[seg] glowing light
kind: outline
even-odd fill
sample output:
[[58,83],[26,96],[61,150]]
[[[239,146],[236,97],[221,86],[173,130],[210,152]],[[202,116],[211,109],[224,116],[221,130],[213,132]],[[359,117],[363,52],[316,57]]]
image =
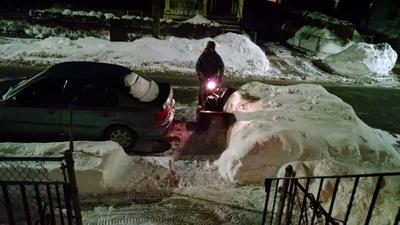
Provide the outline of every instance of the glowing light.
[[210,89],[211,90],[216,88],[216,82],[214,81],[209,81],[207,84],[207,89]]

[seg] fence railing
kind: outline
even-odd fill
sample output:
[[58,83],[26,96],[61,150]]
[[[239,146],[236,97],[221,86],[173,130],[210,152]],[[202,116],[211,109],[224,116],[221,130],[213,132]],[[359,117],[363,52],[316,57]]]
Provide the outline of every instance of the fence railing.
[[71,224],[81,225],[82,222],[74,169],[74,162],[72,158],[72,152],[68,149],[62,157],[0,157],[0,185],[1,189],[0,196],[0,224],[28,224],[26,225],[37,224],[44,225],[50,224],[73,225]]
[[[262,220],[262,224],[279,225],[283,224],[287,225],[294,224],[325,224],[330,225],[347,224],[352,216],[352,210],[355,206],[359,209],[368,203],[361,213],[364,218],[360,218],[360,212],[358,212],[357,219],[357,224],[370,224],[379,194],[382,187],[385,183],[388,184],[388,179],[396,177],[400,180],[400,172],[333,176],[303,177],[296,178],[292,166],[287,166],[284,178],[269,178],[265,179],[265,185],[266,197]],[[394,221],[394,225],[398,225],[400,218],[400,206],[392,206],[398,208],[397,215],[390,219]],[[359,193],[357,188],[361,185],[371,191],[366,193]],[[340,196],[340,202],[337,200]],[[336,212],[335,217],[333,212]],[[343,213],[336,213],[339,211]]]

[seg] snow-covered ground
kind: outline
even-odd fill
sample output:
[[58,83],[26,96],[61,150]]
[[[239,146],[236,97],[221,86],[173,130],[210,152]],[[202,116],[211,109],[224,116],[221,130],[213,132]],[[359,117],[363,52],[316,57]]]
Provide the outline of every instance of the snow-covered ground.
[[[134,195],[133,200],[141,200],[140,196],[147,198],[158,196],[160,202],[148,205],[129,204],[125,207],[100,207],[84,212],[84,218],[89,223],[122,220],[121,215],[136,213],[131,220],[148,218],[155,211],[138,212],[149,207],[164,209],[158,220],[173,219],[171,212],[183,203],[188,207],[175,214],[182,218],[194,218],[203,221],[212,216],[217,220],[230,224],[257,224],[263,205],[263,196],[262,179],[266,176],[277,176],[287,164],[292,164],[300,176],[332,175],[389,171],[398,171],[400,167],[400,136],[369,127],[358,118],[350,106],[318,85],[273,86],[254,82],[242,86],[229,100],[225,107],[226,111],[233,112],[237,120],[227,134],[227,146],[221,156],[179,156],[174,149],[158,155],[144,156],[127,156],[119,145],[112,142],[76,142],[75,149],[76,171],[79,189],[84,202],[108,202],[107,197],[116,203],[120,194],[119,201]],[[42,143],[38,144],[0,143],[0,155],[25,156],[52,156],[61,155],[63,150],[68,149],[68,143]],[[397,180],[388,180],[377,205],[381,213],[374,216],[373,221],[385,221],[393,219],[397,210],[384,209],[392,205],[400,205],[399,192]],[[340,187],[343,193],[338,196],[334,216],[342,216],[348,199],[341,195],[348,192],[352,183],[341,182]],[[368,199],[361,197],[369,194],[374,183],[364,182],[358,187],[360,206],[369,203]],[[182,119],[192,120],[195,105],[184,105],[180,104],[177,111],[181,113]],[[191,139],[191,143],[200,153],[206,145],[207,138]],[[363,208],[354,207],[351,225],[356,223],[363,215]],[[206,217],[188,214],[188,210],[200,204]],[[323,193],[329,193],[331,182],[324,186]],[[328,204],[330,195],[326,194],[322,204]],[[241,183],[243,187],[237,188],[234,183]],[[193,110],[180,110],[186,107]],[[182,135],[191,135],[182,131]],[[180,224],[175,221],[170,224]],[[244,216],[237,217],[237,213]],[[314,182],[311,187],[315,189]]]
[[[278,170],[283,171],[287,164],[292,164],[298,176],[315,176],[328,175],[361,174],[386,171],[400,171],[400,135],[393,135],[387,132],[369,127],[357,117],[352,107],[320,86],[303,84],[279,87],[255,82],[242,85],[230,98],[225,106],[225,111],[234,113],[236,120],[228,136],[227,148],[216,162],[221,175],[232,182],[244,184],[253,183],[262,183],[265,177],[275,177]],[[385,213],[375,215],[372,224],[389,224],[394,222],[386,218],[394,218],[397,212],[389,206],[393,204],[400,206],[400,198],[387,196],[399,196],[400,181],[392,178],[382,191],[384,196],[378,205]],[[340,218],[344,217],[352,182],[343,182],[340,187],[342,192],[335,205],[334,217]],[[365,218],[363,205],[369,204],[369,199],[361,197],[357,199],[359,205],[352,209],[354,214],[349,224],[357,224]],[[360,196],[368,196],[374,186],[374,182],[367,181],[357,189]],[[312,183],[313,193],[316,193],[319,182]],[[324,186],[323,190],[330,193],[331,184]],[[329,193],[323,202],[328,208]]]
[[[351,107],[318,85],[302,85],[281,87],[264,85],[259,83],[250,83],[243,86],[230,99],[225,109],[234,113],[237,121],[227,135],[228,144],[221,156],[205,156],[200,159],[177,158],[173,151],[154,156],[127,156],[121,147],[112,142],[76,142],[75,153],[78,186],[81,194],[136,193],[167,194],[163,201],[150,205],[133,204],[125,207],[100,207],[83,213],[88,224],[95,224],[100,221],[112,223],[115,215],[134,211],[137,219],[133,224],[145,221],[149,224],[156,224],[167,217],[172,219],[178,206],[185,205],[183,219],[171,224],[193,224],[197,223],[212,224],[213,220],[223,224],[257,224],[263,205],[263,190],[259,184],[265,176],[275,176],[290,162],[299,173],[309,176],[360,173],[375,171],[392,171],[400,169],[400,137],[369,127],[358,118]],[[312,57],[298,54],[272,42],[262,47],[268,50],[268,56],[245,35],[229,33],[215,37],[197,40],[172,37],[157,39],[146,37],[130,42],[115,42],[93,37],[73,39],[62,37],[50,37],[42,39],[0,38],[0,63],[46,64],[75,60],[106,62],[120,64],[141,71],[194,74],[194,64],[208,41],[213,39],[217,44],[217,50],[225,61],[226,75],[234,78],[251,77],[262,77],[268,79],[287,79],[313,81],[329,81],[341,84],[400,86],[398,80],[390,75],[382,77],[375,73],[361,74],[357,78],[327,73],[314,66]],[[0,155],[41,156],[59,155],[68,147],[68,143],[44,143],[38,144],[0,143]],[[386,208],[392,205],[400,205],[398,181],[386,185],[385,192],[389,198],[380,199],[378,205]],[[184,120],[193,120],[195,105],[178,105],[177,116]],[[157,211],[160,221],[140,220],[154,213],[149,207],[154,207],[163,211]],[[394,210],[388,210],[386,214],[379,214],[374,221],[383,221],[383,217],[394,218]],[[374,60],[387,70],[392,62],[393,54],[386,61]],[[335,215],[341,215],[345,200],[341,199]],[[204,140],[198,139],[198,143],[191,143],[197,147],[204,147]],[[207,213],[189,211],[200,207]],[[329,46],[325,46],[328,54],[341,52],[332,52]],[[238,189],[233,183],[246,185]],[[357,216],[351,222],[357,225]],[[369,193],[367,187],[360,192]],[[349,185],[343,184],[341,188],[346,189]],[[334,65],[340,67],[348,62]]]
[[[368,83],[368,80],[374,80],[378,83],[386,83],[393,78],[391,71],[394,67],[397,59],[397,54],[388,43],[372,44],[364,43],[360,34],[355,30],[351,29],[351,23],[333,18],[320,13],[313,12],[308,14],[306,18],[318,21],[318,25],[306,25],[297,30],[294,36],[287,41],[293,47],[308,54],[311,59],[318,61],[318,65],[331,73],[337,74],[351,79],[362,80],[362,83]],[[346,32],[339,38],[338,27],[333,28],[328,26],[322,26],[322,24],[330,24],[336,26],[345,26]]]
[[[321,55],[337,53],[351,45],[340,46],[331,42],[321,45],[321,53],[317,58],[302,54],[298,54],[276,43],[268,43],[261,48],[252,42],[247,36],[231,33],[224,34],[213,38],[195,39],[179,38],[171,36],[157,39],[147,36],[137,39],[131,42],[113,42],[103,39],[108,36],[107,31],[97,33],[95,37],[90,37],[92,31],[70,31],[59,28],[47,28],[39,26],[27,26],[24,30],[41,39],[0,38],[0,62],[4,63],[27,64],[41,64],[48,65],[65,61],[94,61],[120,64],[139,71],[166,72],[173,74],[194,74],[194,68],[195,62],[209,40],[214,40],[217,44],[216,49],[223,59],[225,64],[225,75],[234,78],[258,78],[274,80],[298,80],[320,82],[330,82],[338,84],[395,87],[400,87],[399,79],[390,72],[397,55],[390,47],[385,49],[386,53],[379,52],[379,48],[364,47],[362,56],[352,57],[364,62],[367,68],[384,67],[385,71],[367,73],[363,70],[357,71],[361,66],[355,65],[353,70],[348,74],[342,71],[337,72],[334,68],[349,68],[349,61],[339,60],[340,57],[334,57],[334,61],[321,62],[328,65],[335,64],[329,68],[338,74],[326,72],[316,66],[315,59],[323,59]],[[319,45],[318,39],[313,39],[306,45],[313,46]],[[12,24],[2,29],[15,29]],[[295,35],[294,43],[299,42]],[[198,18],[191,18],[198,23]],[[324,31],[321,35],[330,32]],[[77,38],[83,35],[88,37]],[[0,22],[7,24],[4,20]]]
[[[82,211],[85,224],[144,224],[182,224],[182,220],[187,224],[259,224],[263,203],[264,195],[262,187],[254,186],[237,187],[226,181],[220,176],[217,168],[208,157],[198,157],[198,159],[188,159],[174,160],[173,154],[169,152],[154,156],[128,156],[119,145],[113,142],[97,142],[77,141],[75,145],[74,157],[77,180],[82,205],[100,205],[92,209]],[[70,144],[66,142],[58,143],[0,143],[0,156],[61,156]],[[54,174],[60,169],[56,167],[46,167],[51,177],[56,178]],[[0,218],[4,218],[5,215],[0,212]],[[115,204],[124,206],[113,206]]]
[[[141,71],[172,72],[186,73],[193,74],[196,61],[207,43],[212,38],[206,38],[198,40],[194,40],[182,38],[171,37],[161,40],[150,37],[145,37],[132,42],[114,42],[92,37],[80,38],[76,40],[72,40],[68,38],[51,37],[42,40],[32,39],[0,38],[0,60],[4,62],[34,64],[52,64],[65,61],[79,61],[77,60],[106,62],[120,64]],[[238,77],[253,76],[269,76],[269,63],[267,58],[261,49],[245,36],[231,33],[218,36],[213,39],[217,44],[217,49],[225,63],[225,70],[227,75]]]

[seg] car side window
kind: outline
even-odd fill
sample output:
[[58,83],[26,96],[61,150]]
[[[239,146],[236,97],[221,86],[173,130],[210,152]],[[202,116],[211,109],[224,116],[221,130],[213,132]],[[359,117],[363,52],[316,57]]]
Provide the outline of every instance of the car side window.
[[63,87],[65,83],[65,79],[49,78],[44,78],[33,83],[16,94],[15,99],[16,103],[18,104],[30,106],[41,106],[58,105],[62,104],[61,94],[62,96]]
[[111,88],[103,84],[90,81],[80,80],[68,80],[64,94],[66,100],[76,106],[89,107],[105,107],[116,106],[118,102],[117,97],[114,93]]

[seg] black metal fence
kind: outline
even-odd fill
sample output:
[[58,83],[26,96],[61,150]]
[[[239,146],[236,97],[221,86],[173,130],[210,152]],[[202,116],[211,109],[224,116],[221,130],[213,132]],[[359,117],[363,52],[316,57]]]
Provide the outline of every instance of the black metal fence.
[[[325,224],[329,225],[344,224],[348,224],[352,215],[352,210],[356,205],[358,209],[363,208],[361,214],[364,218],[360,218],[360,212],[358,212],[356,224],[370,224],[379,194],[383,186],[392,184],[388,179],[400,179],[400,172],[335,176],[304,177],[296,178],[292,166],[287,166],[284,178],[269,178],[265,179],[266,200],[263,213],[262,224],[278,225],[283,224],[289,225],[292,224]],[[397,216],[388,220],[394,221],[394,225],[400,225],[400,206],[392,205],[397,208]],[[361,194],[357,190],[361,185],[371,192]],[[335,211],[340,211],[345,213],[337,213],[333,216]],[[398,185],[398,180],[391,185]],[[337,200],[340,195],[340,205]],[[343,200],[346,204],[343,208]],[[396,186],[399,192],[400,187]],[[380,196],[382,200],[385,196]],[[369,203],[366,207],[365,202]]]
[[73,224],[82,225],[74,168],[74,162],[72,158],[72,153],[69,149],[62,157],[0,157],[0,185],[1,189],[0,200],[0,224],[25,224],[29,225],[36,224],[44,225],[51,224],[71,225]]

